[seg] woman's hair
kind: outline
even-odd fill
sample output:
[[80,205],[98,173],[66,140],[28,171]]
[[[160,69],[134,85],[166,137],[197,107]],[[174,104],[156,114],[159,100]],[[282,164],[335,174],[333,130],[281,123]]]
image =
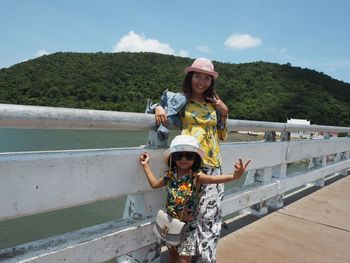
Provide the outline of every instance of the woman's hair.
[[[182,84],[183,89],[183,93],[191,98],[192,94],[192,79],[194,72],[192,71],[190,72],[188,72],[183,82],[183,86]],[[205,91],[204,96],[205,98],[210,97],[208,98],[213,98],[216,94],[214,90],[214,80],[212,77],[211,83],[208,89]]]
[[[194,162],[191,168],[193,172],[195,172],[199,170],[200,169],[202,160],[199,154],[195,153],[196,155]],[[176,167],[176,163],[177,162],[173,161],[173,155],[174,153],[170,155],[168,159],[168,166],[170,169],[174,169]]]

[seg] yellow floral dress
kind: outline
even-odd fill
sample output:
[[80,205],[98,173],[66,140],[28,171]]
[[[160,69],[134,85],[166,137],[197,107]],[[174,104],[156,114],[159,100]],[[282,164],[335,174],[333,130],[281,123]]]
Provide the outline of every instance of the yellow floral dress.
[[180,114],[182,125],[182,135],[190,135],[196,138],[205,152],[206,153],[202,164],[205,167],[220,167],[221,163],[219,140],[224,140],[227,136],[227,125],[219,129],[217,125],[218,121],[216,111],[214,107],[211,103],[203,102],[205,103],[198,103],[193,101],[189,101],[186,105],[184,109]]

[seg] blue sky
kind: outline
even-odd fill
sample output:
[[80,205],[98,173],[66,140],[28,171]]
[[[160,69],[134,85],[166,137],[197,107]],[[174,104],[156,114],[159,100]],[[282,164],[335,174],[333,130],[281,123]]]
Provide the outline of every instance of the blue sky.
[[175,1],[157,0],[84,0],[0,0],[0,68],[10,66],[46,54],[51,54],[59,51],[90,52],[150,51],[194,58],[205,57],[221,62],[240,63],[259,61],[275,62],[281,64],[290,63],[295,66],[317,70],[337,79],[350,83],[350,0],[255,0],[200,0],[179,0]]

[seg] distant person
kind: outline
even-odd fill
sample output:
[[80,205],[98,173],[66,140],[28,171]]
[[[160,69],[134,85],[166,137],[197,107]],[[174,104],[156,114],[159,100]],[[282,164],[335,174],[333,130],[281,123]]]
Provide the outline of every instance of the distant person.
[[[183,92],[174,94],[166,91],[163,95],[161,100],[160,105],[153,105],[156,120],[157,124],[166,127],[170,121],[176,125],[180,125],[182,131],[181,134],[194,136],[198,141],[205,152],[201,165],[203,173],[213,176],[217,176],[221,175],[221,161],[219,141],[227,138],[227,128],[226,121],[229,114],[228,109],[224,102],[219,98],[215,91],[214,86],[215,81],[218,77],[218,73],[214,70],[214,66],[212,62],[205,58],[197,58],[190,67],[185,68],[186,75],[183,82]],[[201,197],[200,202],[200,210],[198,216],[198,229],[199,257],[197,262],[205,262],[212,263],[216,262],[216,251],[217,243],[220,237],[221,225],[221,205],[224,194],[224,184],[212,185],[203,184],[200,193]]]
[[165,175],[159,179],[155,177],[149,165],[150,157],[148,153],[143,153],[140,157],[140,162],[143,168],[147,178],[152,188],[167,187],[167,196],[166,209],[167,213],[173,217],[177,218],[186,223],[187,229],[184,242],[177,246],[169,246],[169,257],[168,262],[176,263],[179,262],[184,263],[191,262],[192,256],[197,255],[198,229],[198,224],[196,215],[199,201],[198,192],[202,184],[219,184],[239,179],[243,174],[250,161],[249,159],[244,165],[241,159],[234,164],[234,171],[231,175],[210,176],[203,173],[200,168],[202,160],[205,158],[205,153],[200,147],[199,143],[194,137],[187,135],[177,135],[171,143],[170,148],[164,152],[164,160],[169,168]]

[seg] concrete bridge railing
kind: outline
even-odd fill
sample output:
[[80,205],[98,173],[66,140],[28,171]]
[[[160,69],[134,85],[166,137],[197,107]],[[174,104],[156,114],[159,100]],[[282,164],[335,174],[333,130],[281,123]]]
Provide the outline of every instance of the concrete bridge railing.
[[[148,146],[126,148],[9,153],[0,153],[0,221],[90,203],[101,200],[125,196],[129,196],[123,218],[91,227],[6,249],[0,251],[0,262],[102,262],[119,256],[119,262],[141,259],[159,263],[160,250],[155,236],[152,231],[155,212],[163,205],[162,191],[155,191],[150,188],[141,168],[138,164],[139,155],[147,149],[153,156],[151,165],[155,173],[160,176],[166,168],[162,160],[163,148],[155,147],[156,139],[152,136],[154,129],[154,116],[137,113],[116,112],[13,105],[0,105],[0,127],[29,128],[100,129],[151,130]],[[246,208],[253,208],[253,212],[259,215],[266,213],[268,208],[277,208],[282,206],[285,193],[311,182],[321,186],[327,177],[350,169],[350,137],[318,140],[305,140],[289,141],[288,134],[295,131],[334,133],[350,133],[350,128],[313,125],[297,125],[278,123],[236,120],[228,120],[229,131],[261,131],[271,135],[269,141],[230,143],[222,143],[223,172],[228,173],[232,171],[233,160],[238,158],[251,159],[247,178],[252,183],[226,191],[223,206],[223,214],[228,215]],[[287,164],[304,160],[308,160],[315,164],[313,168],[296,174],[287,174]],[[275,132],[282,132],[282,140],[275,142]],[[336,156],[334,161],[327,160],[330,155]]]

